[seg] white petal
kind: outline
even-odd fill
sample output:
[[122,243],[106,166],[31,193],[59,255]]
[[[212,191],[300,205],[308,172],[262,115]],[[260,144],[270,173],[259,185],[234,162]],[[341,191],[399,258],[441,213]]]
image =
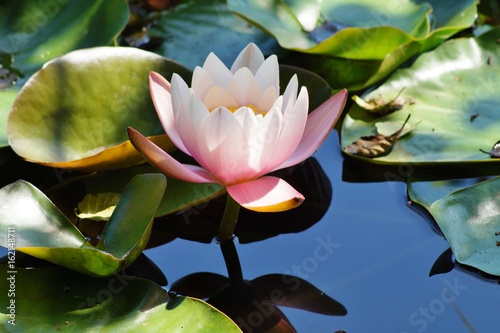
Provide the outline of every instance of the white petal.
[[278,59],[275,54],[267,58],[258,70],[255,76],[260,86],[263,91],[270,87],[274,87],[276,91],[279,91],[279,68]]
[[197,96],[202,100],[203,100],[209,88],[215,85],[215,83],[208,73],[204,69],[200,67],[196,67],[193,73],[191,87],[194,91]]
[[217,84],[222,86],[226,86],[232,77],[232,73],[224,64],[214,53],[210,53],[204,63],[203,68],[208,74],[213,81]]
[[289,158],[295,151],[301,141],[307,121],[308,113],[308,95],[306,87],[302,87],[296,102],[292,108],[286,111],[283,117],[282,131],[281,131],[279,139],[276,144],[272,157],[274,158],[268,160],[268,164],[265,166],[270,170],[275,168]]
[[274,158],[273,154],[282,129],[283,118],[279,104],[268,112],[260,123],[257,135],[251,138],[250,145],[252,154],[251,155],[250,164],[252,168],[259,171],[260,175],[266,174],[270,170],[267,166]]
[[257,105],[256,105],[260,112],[265,112],[271,109],[277,98],[277,92],[275,88],[273,87],[269,87],[261,96],[259,101]]
[[227,88],[240,106],[248,105],[252,104],[256,106],[259,102],[262,95],[262,91],[257,81],[253,75],[248,68],[240,68],[234,75],[232,80],[228,84]]
[[286,111],[294,106],[297,98],[298,86],[298,81],[297,76],[295,73],[290,80],[287,86],[283,95],[284,102],[283,107],[283,112],[286,113]]
[[208,109],[212,110],[218,107],[223,106],[227,108],[234,107],[238,108],[238,104],[230,92],[218,85],[214,85],[209,89],[207,90],[205,98],[204,97],[203,102]]
[[262,53],[258,47],[253,43],[248,44],[240,53],[237,57],[233,64],[231,68],[231,73],[236,73],[240,69],[245,67],[249,68],[254,75],[258,70],[264,61],[264,57]]

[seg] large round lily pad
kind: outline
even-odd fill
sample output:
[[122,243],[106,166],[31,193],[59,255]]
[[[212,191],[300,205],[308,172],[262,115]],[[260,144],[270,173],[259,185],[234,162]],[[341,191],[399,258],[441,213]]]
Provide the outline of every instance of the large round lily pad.
[[[124,275],[117,275],[107,278],[93,278],[58,267],[48,267],[32,269],[17,268],[15,276],[15,297],[10,298],[6,295],[0,298],[0,331],[5,332],[18,333],[33,332],[137,332],[203,332],[223,332],[234,333],[241,332],[234,322],[221,312],[201,300],[180,296],[169,298],[167,292],[157,284],[147,280]],[[9,290],[10,280],[2,278],[0,282],[0,288],[6,292]],[[3,277],[7,276],[8,267],[1,265],[0,270]],[[13,307],[15,315],[11,317],[9,306]]]
[[380,87],[361,97],[366,101],[392,101],[401,91],[402,109],[385,115],[374,114],[354,104],[342,123],[341,142],[343,148],[362,137],[376,134],[376,125],[388,121],[403,121],[411,114],[410,124],[416,125],[412,132],[398,139],[391,152],[385,156],[370,158],[348,154],[375,163],[413,163],[418,164],[444,162],[449,163],[494,161],[495,159],[479,150],[490,151],[500,137],[500,49],[500,29],[495,29],[476,38],[460,38],[448,41],[434,50],[419,57],[410,68],[399,70]]
[[17,154],[28,160],[54,167],[90,170],[117,169],[140,163],[143,159],[130,144],[126,132],[126,127],[131,126],[148,135],[157,136],[152,139],[168,150],[173,148],[162,127],[151,100],[148,85],[148,75],[150,71],[156,71],[168,78],[175,72],[188,79],[191,73],[180,65],[153,53],[132,48],[120,47],[96,47],[72,52],[51,61],[29,79],[17,96],[8,119],[8,137],[11,146]]

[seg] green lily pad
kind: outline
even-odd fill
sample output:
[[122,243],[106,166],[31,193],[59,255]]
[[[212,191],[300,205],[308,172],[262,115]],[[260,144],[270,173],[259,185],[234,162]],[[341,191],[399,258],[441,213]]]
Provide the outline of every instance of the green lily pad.
[[93,194],[87,194],[83,199],[78,205],[77,209],[76,214],[80,219],[89,219],[97,221],[107,221],[112,214],[120,198],[120,193],[104,192]]
[[[174,213],[208,201],[225,193],[225,189],[219,185],[215,184],[200,184],[185,182],[172,178],[168,178],[168,186],[156,212],[157,217]],[[126,169],[109,171],[97,175],[92,177],[86,177],[83,181],[87,193],[94,194],[109,192],[121,193],[125,187],[136,175],[156,172],[155,168],[148,164]]]
[[18,88],[10,87],[4,90],[0,90],[0,149],[4,147],[8,147],[9,145],[7,135],[7,123],[8,113],[18,93]]
[[122,168],[143,162],[143,158],[133,147],[128,140],[126,128],[131,126],[150,136],[166,150],[175,149],[164,132],[151,100],[148,87],[148,73],[155,70],[168,78],[175,72],[186,78],[190,76],[190,72],[178,64],[150,52],[124,47],[98,47],[89,49],[74,51],[51,61],[29,79],[17,96],[8,119],[8,132],[10,145],[17,154],[28,160],[49,166],[85,170],[100,170]]
[[229,11],[225,0],[186,0],[175,6],[172,10],[162,12],[160,17],[152,26],[150,32],[151,37],[163,39],[163,43],[154,51],[166,57],[177,61],[187,67],[192,69],[196,66],[201,66],[210,52],[214,52],[226,65],[230,65],[238,54],[248,43],[253,42],[259,46],[265,55],[275,53],[278,47],[274,39],[256,27],[250,25],[244,20],[234,15]]
[[411,134],[398,140],[392,152],[388,155],[372,159],[357,157],[374,163],[412,163],[416,164],[435,163],[487,162],[496,160],[479,150],[489,151],[500,138],[500,114],[497,107],[500,102],[500,45],[497,41],[500,37],[500,29],[495,29],[475,38],[461,38],[448,41],[434,50],[419,57],[410,68],[399,70],[380,87],[363,97],[366,101],[372,98],[392,99],[403,88],[402,97],[411,102],[405,103],[402,109],[382,117],[372,116],[355,104],[343,121],[341,133],[341,146],[345,147],[362,136],[371,135],[375,132],[375,124],[382,121],[404,120],[410,112],[413,123],[420,121]]
[[[194,298],[178,296],[170,298],[165,290],[151,281],[119,274],[109,278],[93,278],[58,267],[31,269],[17,268],[15,274],[15,296],[0,298],[0,306],[1,330],[7,332],[33,332],[35,327],[37,331],[50,332],[54,331],[69,332],[177,332],[181,331],[192,332],[241,332],[239,328],[225,315],[203,301]],[[10,281],[4,277],[0,282],[0,288],[8,293]],[[5,266],[1,266],[2,276],[10,277],[9,269]],[[11,317],[9,306],[15,308],[15,317]],[[12,299],[16,303],[10,303]]]
[[256,0],[229,0],[228,4],[230,9],[240,16],[255,24],[276,38],[279,44],[284,48],[310,54],[321,55],[310,59],[301,59],[300,63],[325,77],[335,89],[347,87],[352,90],[358,90],[377,82],[414,55],[432,48],[459,31],[471,26],[474,22],[476,14],[476,0],[464,0],[455,2],[453,6],[446,6],[436,1],[430,2],[437,7],[433,13],[433,7],[427,2],[394,2],[363,0],[331,0],[323,1],[321,6],[303,6],[299,1],[285,1],[277,0],[265,2]]
[[[97,247],[93,247],[73,224],[62,214],[44,194],[32,185],[21,180],[0,189],[0,225],[4,228],[15,228],[16,250],[86,274],[97,276],[110,276],[132,263],[140,254],[148,241],[155,213],[165,190],[166,180],[162,174],[146,174],[137,176],[132,180],[124,191],[118,204],[105,227]],[[5,232],[0,238],[0,245],[6,247],[10,246]]]
[[126,1],[120,0],[99,0],[90,2],[80,3],[69,1],[51,1],[41,2],[34,0],[20,0],[15,2],[6,1],[0,4],[0,37],[0,49],[5,53],[15,54],[15,61],[14,66],[19,69],[28,77],[41,67],[47,61],[76,49],[109,45],[118,35],[128,22],[129,13]]
[[490,180],[456,191],[430,204],[429,210],[445,236],[458,262],[477,268],[489,274],[500,275],[500,176]]
[[[122,0],[100,0],[81,3],[69,1],[52,1],[21,0],[17,1],[4,1],[0,3],[0,51],[14,55],[13,67],[21,72],[23,78],[16,79],[16,87],[5,90],[0,90],[0,147],[8,145],[5,129],[5,120],[20,86],[47,61],[60,56],[75,49],[109,45],[126,25],[129,18],[129,11],[126,2]],[[112,21],[108,17],[113,17]]]

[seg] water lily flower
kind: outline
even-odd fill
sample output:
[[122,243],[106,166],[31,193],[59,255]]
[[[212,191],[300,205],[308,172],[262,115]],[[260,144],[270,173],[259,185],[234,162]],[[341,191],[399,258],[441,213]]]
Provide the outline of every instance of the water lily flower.
[[133,144],[151,164],[167,175],[184,181],[198,183],[216,183],[225,187],[230,197],[240,205],[248,209],[258,211],[284,211],[297,206],[304,200],[304,196],[283,180],[268,173],[300,163],[312,154],[324,140],[341,114],[347,95],[346,90],[339,92],[308,115],[308,90],[303,86],[298,94],[298,80],[295,74],[290,80],[283,94],[279,96],[279,67],[277,57],[272,55],[266,59],[255,44],[249,44],[238,56],[229,70],[212,52],[207,58],[203,67],[195,67],[190,88],[177,73],[172,76],[171,83],[155,72],[150,73],[150,90],[154,104],[167,135],[180,150],[194,158],[201,166],[182,164],[134,129],[128,128],[129,138]]

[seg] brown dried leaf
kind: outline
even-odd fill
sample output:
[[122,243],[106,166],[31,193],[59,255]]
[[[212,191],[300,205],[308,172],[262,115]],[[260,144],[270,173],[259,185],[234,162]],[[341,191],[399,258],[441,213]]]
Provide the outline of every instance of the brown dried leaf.
[[[404,86],[399,92],[394,99],[388,101],[380,97],[378,98],[373,98],[367,101],[363,100],[361,97],[354,95],[352,98],[356,103],[360,107],[371,113],[375,113],[381,115],[385,115],[392,112],[402,109],[405,102],[405,98],[401,97],[400,95],[405,88]],[[410,103],[414,103],[414,99],[410,99]]]
[[376,135],[367,136],[363,136],[348,146],[344,147],[344,152],[352,154],[371,158],[376,157],[384,156],[390,153],[396,140],[400,137],[403,130],[411,115],[408,116],[400,129],[391,135],[385,136],[381,134],[377,133]]

